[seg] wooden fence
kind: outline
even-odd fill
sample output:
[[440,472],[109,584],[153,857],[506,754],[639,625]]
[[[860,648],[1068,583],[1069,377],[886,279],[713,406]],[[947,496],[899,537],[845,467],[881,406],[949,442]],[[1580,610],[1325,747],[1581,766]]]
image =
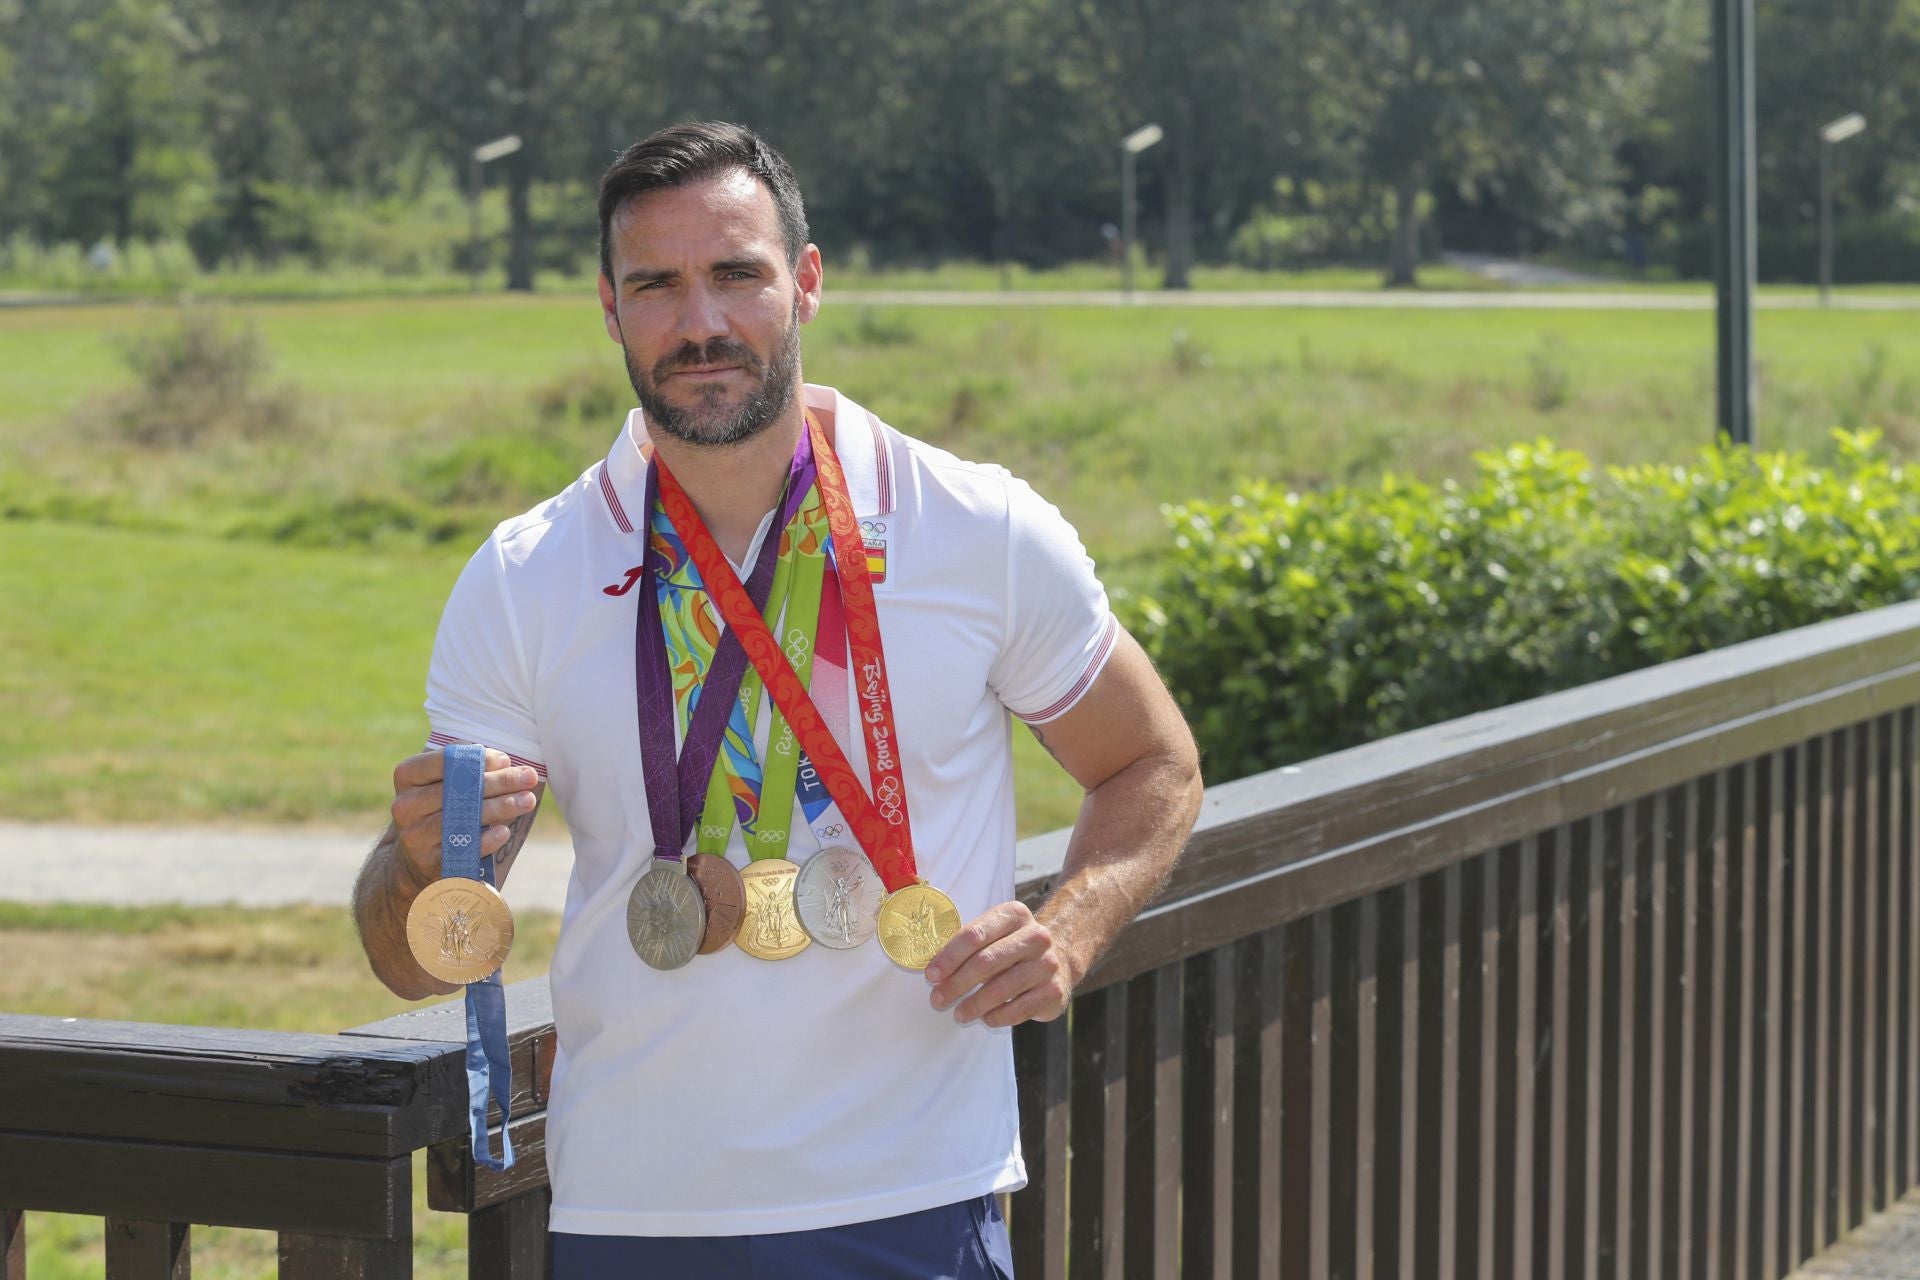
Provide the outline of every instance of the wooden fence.
[[[1011,1219],[1021,1280],[1061,1277],[1735,1278],[1780,1276],[1920,1179],[1920,603],[1881,610],[1589,686],[1211,789],[1199,832],[1168,889],[1088,979],[1066,1019],[1016,1032],[1029,1187],[1012,1198]],[[430,1204],[471,1214],[471,1275],[537,1277],[545,1268],[544,1106],[554,1041],[544,980],[510,987],[517,1168],[477,1171],[466,1155],[459,1006],[422,1010],[335,1037],[0,1016],[0,1207],[0,1277],[21,1275],[21,1208],[106,1216],[109,1277],[186,1275],[189,1222],[278,1230],[283,1277],[411,1275],[411,1152],[427,1146]],[[1021,896],[1037,903],[1059,875],[1063,834],[1022,843]]]

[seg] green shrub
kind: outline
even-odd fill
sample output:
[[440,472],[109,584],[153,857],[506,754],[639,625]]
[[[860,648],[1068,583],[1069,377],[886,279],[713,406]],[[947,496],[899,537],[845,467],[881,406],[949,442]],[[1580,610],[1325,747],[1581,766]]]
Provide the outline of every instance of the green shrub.
[[[1834,220],[1832,270],[1835,284],[1920,281],[1920,211],[1895,210],[1871,214],[1840,212]],[[1757,244],[1757,274],[1762,281],[1813,284],[1819,279],[1818,226],[1813,222],[1799,222],[1788,225],[1768,225]],[[1712,279],[1711,229],[1704,221],[1688,225],[1675,234],[1667,250],[1681,277],[1692,279]]]
[[1215,359],[1207,344],[1191,336],[1185,328],[1175,328],[1171,334],[1172,368],[1178,375],[1187,376],[1210,369],[1214,366]]
[[527,506],[567,487],[581,472],[581,454],[549,435],[525,431],[508,434],[490,434],[465,438],[440,451],[419,458],[410,467],[406,489],[436,507],[455,505],[486,505],[502,511]]
[[529,399],[537,416],[544,421],[561,421],[569,423],[592,423],[598,426],[619,422],[633,402],[633,394],[626,379],[617,375],[606,364],[584,363],[557,375],[531,392]]
[[919,339],[918,330],[911,317],[904,309],[894,308],[882,309],[868,306],[859,308],[855,315],[854,324],[844,340],[851,346],[866,348],[889,348],[911,346]]
[[1566,406],[1571,398],[1571,375],[1567,362],[1567,345],[1563,337],[1557,333],[1545,334],[1527,356],[1529,397],[1534,408],[1542,414],[1552,413]]
[[311,547],[435,544],[460,539],[472,540],[483,536],[490,523],[482,514],[439,509],[409,494],[371,488],[342,495],[322,494],[302,495],[236,518],[225,531],[232,538],[264,540]]
[[1257,486],[1224,502],[1196,502],[1166,510],[1175,539],[1156,585],[1130,611],[1201,741],[1210,781],[1239,776],[1712,648],[1913,597],[1920,587],[1920,475],[1897,464],[1879,446],[1877,433],[1837,433],[1837,462],[1821,468],[1802,455],[1706,450],[1692,465],[1594,469],[1582,454],[1541,442],[1477,456],[1477,479],[1432,486],[1388,476],[1373,488],[1340,488],[1304,495]]
[[271,357],[260,331],[250,322],[232,321],[205,307],[186,305],[171,318],[135,331],[120,343],[121,355],[133,379],[132,389],[115,394],[83,411],[83,417],[95,416],[113,440],[146,449],[187,449],[220,439],[261,440],[288,436],[298,429],[298,400],[290,388],[270,383]]

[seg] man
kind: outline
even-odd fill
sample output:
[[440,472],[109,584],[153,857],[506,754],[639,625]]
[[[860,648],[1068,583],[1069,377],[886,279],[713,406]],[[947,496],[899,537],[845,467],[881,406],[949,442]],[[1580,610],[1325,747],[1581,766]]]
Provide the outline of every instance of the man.
[[[821,308],[823,271],[792,173],[780,155],[740,125],[692,124],[665,129],[624,152],[602,179],[600,300],[608,335],[621,346],[639,403],[609,453],[565,492],[497,529],[460,576],[441,622],[427,684],[432,741],[486,744],[483,851],[504,879],[548,784],[563,803],[577,854],[551,980],[559,1045],[547,1126],[556,1271],[561,1275],[990,1276],[1010,1271],[994,1195],[1022,1185],[1009,1027],[1062,1015],[1076,983],[1164,880],[1197,815],[1201,788],[1192,738],[1143,652],[1116,622],[1073,529],[1022,482],[901,435],[834,390],[802,383],[799,331]],[[876,770],[896,745],[918,877],[950,894],[964,923],[918,976],[872,946],[814,945],[772,964],[757,932],[675,969],[637,959],[626,910],[639,879],[684,850],[657,847],[636,714],[654,603],[661,600],[684,705],[716,658],[722,572],[686,575],[669,554],[704,528],[739,580],[806,530],[774,528],[794,470],[816,440],[830,452],[860,523],[857,569],[837,553],[827,570],[807,692],[833,733],[821,752],[859,764],[863,797],[773,789],[776,709],[747,679],[715,782],[721,822],[699,826],[734,868],[756,865],[769,841],[796,864],[830,844],[852,848],[853,809],[888,788]],[[403,935],[409,903],[439,872],[440,754],[430,750],[396,767],[392,824],[363,869],[354,907],[374,972],[407,999],[448,991],[413,962]],[[1015,831],[1008,712],[1021,717],[1086,792],[1058,889],[1036,915],[1013,900]],[[861,569],[869,582],[885,659],[842,672],[853,614]],[[898,741],[875,748],[865,697],[889,688]],[[648,499],[677,485],[697,515]],[[673,731],[687,741],[692,712],[682,704]]]

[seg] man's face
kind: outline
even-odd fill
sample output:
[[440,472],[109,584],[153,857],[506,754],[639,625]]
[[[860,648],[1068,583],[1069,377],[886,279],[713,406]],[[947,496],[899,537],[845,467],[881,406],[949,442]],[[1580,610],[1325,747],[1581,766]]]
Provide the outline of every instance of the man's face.
[[651,427],[693,444],[726,445],[747,440],[773,423],[791,405],[800,381],[799,325],[811,321],[819,306],[821,276],[818,249],[806,245],[797,267],[789,261],[770,191],[750,175],[737,170],[633,199],[616,213],[611,225],[612,278],[599,280],[607,333],[623,347],[630,379]]

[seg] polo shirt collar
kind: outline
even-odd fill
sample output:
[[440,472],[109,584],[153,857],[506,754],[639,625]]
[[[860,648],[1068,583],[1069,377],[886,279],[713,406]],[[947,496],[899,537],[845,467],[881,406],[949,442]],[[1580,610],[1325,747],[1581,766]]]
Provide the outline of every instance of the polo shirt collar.
[[[894,505],[892,467],[886,429],[875,416],[831,387],[805,384],[803,395],[807,408],[821,416],[845,474],[856,515],[863,518],[890,513]],[[622,533],[634,533],[636,520],[644,514],[647,473],[652,451],[649,431],[642,408],[632,408],[599,473],[599,487],[609,516]]]

